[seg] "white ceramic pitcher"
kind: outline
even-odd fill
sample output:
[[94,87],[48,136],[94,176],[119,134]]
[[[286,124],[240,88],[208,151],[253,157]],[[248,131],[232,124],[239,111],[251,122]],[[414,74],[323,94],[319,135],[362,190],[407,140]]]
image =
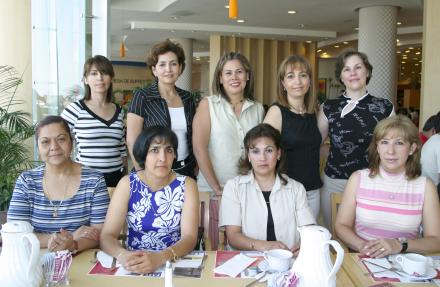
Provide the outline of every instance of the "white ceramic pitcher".
[[[330,232],[326,228],[316,225],[311,225],[298,228],[301,238],[301,244],[299,254],[293,265],[292,270],[300,276],[298,287],[336,287],[336,275],[342,263],[344,256],[344,251],[338,242],[334,240],[330,240],[331,236]],[[337,253],[335,264],[333,265],[330,255],[329,245],[333,246]]]
[[33,228],[30,223],[22,221],[11,221],[2,225],[1,236],[2,234],[2,250],[0,256],[0,282],[2,287],[37,287],[41,285],[42,281],[42,269],[39,256],[40,250],[40,244],[38,239],[33,233]]

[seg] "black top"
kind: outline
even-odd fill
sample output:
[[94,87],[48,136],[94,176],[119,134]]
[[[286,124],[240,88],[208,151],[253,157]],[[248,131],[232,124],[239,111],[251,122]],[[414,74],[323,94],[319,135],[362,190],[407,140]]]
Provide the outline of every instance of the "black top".
[[326,175],[332,178],[341,179],[348,179],[353,172],[368,167],[368,158],[367,149],[371,141],[374,129],[377,123],[383,119],[389,117],[393,109],[393,104],[387,99],[374,97],[367,94],[361,97],[353,110],[341,118],[341,112],[348,102],[349,98],[343,95],[335,99],[327,100],[323,106],[323,111],[328,121],[328,134],[330,138],[330,150],[325,171]]
[[317,122],[316,115],[307,113],[302,115],[296,114],[280,104],[276,104],[280,109],[282,117],[281,138],[281,143],[286,156],[286,172],[289,177],[303,184],[306,190],[312,190],[320,188],[322,184],[321,178],[319,172],[319,157],[321,141],[321,135],[317,126]]
[[264,196],[267,207],[268,212],[267,229],[267,241],[276,241],[276,237],[275,233],[273,217],[272,216],[269,198],[270,198],[271,191],[266,191],[262,192],[263,195]]

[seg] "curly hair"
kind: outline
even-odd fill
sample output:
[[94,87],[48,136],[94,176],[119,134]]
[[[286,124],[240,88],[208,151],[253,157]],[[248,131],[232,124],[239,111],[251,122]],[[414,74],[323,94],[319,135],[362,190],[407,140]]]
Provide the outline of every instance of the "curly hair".
[[169,38],[164,41],[156,44],[151,48],[147,57],[147,59],[146,63],[149,68],[153,72],[152,68],[158,63],[159,56],[164,54],[168,52],[173,52],[177,57],[178,64],[181,65],[182,69],[181,68],[181,73],[184,71],[185,67],[185,56],[184,51],[182,47],[179,43],[171,41]]
[[403,140],[411,145],[415,143],[417,146],[416,150],[409,156],[406,162],[406,175],[408,179],[414,179],[421,175],[421,166],[420,162],[421,154],[421,143],[417,127],[414,124],[408,117],[401,115],[397,115],[382,120],[377,124],[374,130],[372,139],[368,148],[369,164],[370,173],[369,176],[373,177],[379,173],[380,157],[377,150],[378,142],[384,138],[391,130],[395,130],[399,132]]

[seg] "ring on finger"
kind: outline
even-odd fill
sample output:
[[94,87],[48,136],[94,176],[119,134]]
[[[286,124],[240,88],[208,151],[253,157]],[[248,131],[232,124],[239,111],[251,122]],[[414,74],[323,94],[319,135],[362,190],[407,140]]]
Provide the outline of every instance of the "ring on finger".
[[383,247],[379,250],[383,252],[385,251],[385,248]]

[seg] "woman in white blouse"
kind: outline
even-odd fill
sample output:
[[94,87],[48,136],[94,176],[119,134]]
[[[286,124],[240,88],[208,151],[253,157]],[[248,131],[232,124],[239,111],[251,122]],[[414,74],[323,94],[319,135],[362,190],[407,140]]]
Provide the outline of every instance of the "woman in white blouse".
[[308,204],[305,189],[302,184],[280,173],[282,162],[281,137],[279,131],[268,124],[259,124],[247,133],[244,142],[246,156],[239,161],[240,175],[228,181],[224,189],[220,210],[220,221],[219,226],[225,226],[228,243],[233,249],[263,251],[277,248],[288,249],[295,253],[299,251],[299,234],[296,227],[316,223],[315,219]]

